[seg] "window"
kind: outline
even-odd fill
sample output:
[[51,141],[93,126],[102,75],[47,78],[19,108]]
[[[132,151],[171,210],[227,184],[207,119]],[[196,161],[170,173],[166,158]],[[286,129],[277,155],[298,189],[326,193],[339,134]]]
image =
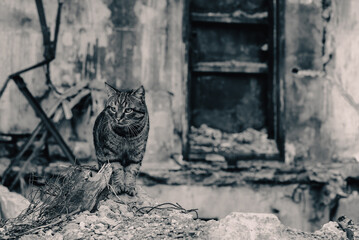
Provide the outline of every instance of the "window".
[[279,159],[284,157],[284,132],[281,126],[283,117],[281,104],[282,86],[282,60],[281,56],[283,41],[281,27],[282,21],[278,21],[282,15],[281,7],[276,0],[271,1],[263,0],[225,0],[221,1],[191,0],[190,7],[189,66],[190,92],[189,106],[190,110],[189,123],[191,127],[189,138],[189,159],[225,158],[226,160],[259,159]]

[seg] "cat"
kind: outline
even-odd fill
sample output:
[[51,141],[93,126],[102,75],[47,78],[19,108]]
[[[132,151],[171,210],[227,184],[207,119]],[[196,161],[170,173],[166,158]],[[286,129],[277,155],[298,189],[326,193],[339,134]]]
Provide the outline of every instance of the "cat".
[[136,178],[138,174],[145,153],[149,130],[149,117],[145,100],[145,88],[142,86],[135,90],[118,90],[106,83],[108,98],[104,110],[100,113],[96,119],[93,130],[94,144],[98,163],[100,167],[105,163],[110,162],[113,168],[112,183],[116,193],[126,193],[131,196],[135,195]]

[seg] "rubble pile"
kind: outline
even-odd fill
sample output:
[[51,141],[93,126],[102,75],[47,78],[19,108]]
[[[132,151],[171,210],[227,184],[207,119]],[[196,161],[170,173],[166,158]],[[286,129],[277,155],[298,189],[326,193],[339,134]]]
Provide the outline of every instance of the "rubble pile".
[[191,157],[193,159],[204,158],[205,160],[209,160],[216,158],[219,160],[241,158],[275,158],[279,155],[275,140],[269,139],[265,129],[260,131],[250,128],[240,133],[226,133],[219,130],[211,128],[204,124],[197,128],[192,126],[190,135]]
[[[75,239],[220,239],[324,239],[332,240],[347,239],[355,239],[359,237],[359,227],[350,220],[344,217],[339,218],[337,222],[330,222],[326,224],[319,230],[313,233],[304,232],[284,226],[275,215],[259,213],[244,213],[234,212],[219,221],[212,220],[204,221],[199,219],[196,209],[185,210],[177,203],[157,203],[144,192],[140,186],[136,187],[137,195],[132,197],[125,194],[116,194],[109,182],[112,169],[110,164],[105,164],[95,175],[90,169],[77,167],[67,169],[67,174],[62,178],[44,188],[49,197],[41,198],[39,204],[30,203],[28,208],[15,218],[9,219],[0,219],[0,239],[21,239],[26,240],[33,239],[37,240],[54,239],[58,240]],[[0,208],[4,216],[9,216],[7,204],[0,201]],[[14,201],[13,205],[18,204],[13,209],[19,208],[23,205]],[[10,194],[5,187],[4,194]],[[241,141],[249,141],[244,137]]]
[[[271,214],[255,213],[245,213],[233,212],[226,217],[218,221],[211,220],[207,221],[196,219],[194,214],[190,214],[183,211],[172,208],[162,208],[152,199],[138,186],[138,194],[134,197],[130,197],[126,195],[117,195],[111,194],[99,202],[97,208],[90,212],[86,210],[64,218],[66,220],[55,224],[48,224],[38,228],[31,232],[18,238],[24,240],[39,240],[52,239],[56,240],[79,239],[180,239],[224,239],[228,240],[237,239],[302,239],[333,240],[356,239],[359,235],[359,227],[350,220],[344,217],[339,218],[337,222],[330,222],[326,224],[319,230],[313,233],[305,232],[287,227],[282,224],[275,215]],[[0,228],[0,239],[13,239],[6,234],[6,225]]]
[[192,214],[184,214],[176,210],[170,211],[153,211],[148,214],[138,215],[135,210],[128,205],[123,203],[119,203],[112,200],[107,200],[100,203],[100,206],[97,212],[91,213],[87,211],[80,214],[70,221],[66,226],[56,233],[53,231],[46,234],[53,236],[63,236],[63,239],[88,239],[92,238],[97,239],[171,239],[179,238],[190,239],[204,238],[205,231],[204,230],[207,226],[206,222],[193,220]]
[[[167,239],[207,239],[208,229],[215,221],[209,222],[198,220],[194,220],[195,215],[187,213],[183,213],[182,211],[168,208],[155,208],[157,209],[148,208],[157,204],[144,193],[142,189],[138,188],[138,194],[134,197],[130,197],[126,195],[116,195],[110,194],[108,198],[99,202],[97,208],[93,213],[87,210],[72,216],[61,224],[42,228],[35,232],[21,237],[20,239],[54,239],[58,240],[69,239]],[[6,232],[6,228],[0,228],[0,235]],[[144,211],[144,209],[150,209],[150,211]]]

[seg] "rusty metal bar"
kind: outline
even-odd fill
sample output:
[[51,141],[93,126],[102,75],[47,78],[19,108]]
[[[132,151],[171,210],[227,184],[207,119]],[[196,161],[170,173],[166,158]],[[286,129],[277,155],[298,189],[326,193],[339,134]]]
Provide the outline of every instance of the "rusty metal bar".
[[65,155],[73,164],[78,165],[76,161],[75,157],[61,136],[56,129],[54,125],[51,121],[33,96],[29,91],[22,77],[20,76],[15,76],[12,78],[18,87],[30,104],[35,111],[37,113],[44,124],[46,128],[51,134],[59,145],[63,151]]
[[61,16],[61,11],[63,3],[64,2],[59,1],[58,5],[58,9],[57,13],[55,29],[54,34],[53,47],[52,51],[53,49],[53,53],[54,59],[56,54],[56,49],[58,37],[59,30],[60,26]]

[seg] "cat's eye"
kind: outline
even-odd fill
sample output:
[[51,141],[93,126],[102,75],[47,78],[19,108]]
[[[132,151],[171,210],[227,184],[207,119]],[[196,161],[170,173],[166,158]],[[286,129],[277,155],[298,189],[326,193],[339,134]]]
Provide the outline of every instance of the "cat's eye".
[[116,108],[114,107],[110,107],[110,109],[112,112],[116,112]]
[[126,110],[125,108],[125,113],[132,113],[133,111],[133,109],[131,108],[127,108]]

